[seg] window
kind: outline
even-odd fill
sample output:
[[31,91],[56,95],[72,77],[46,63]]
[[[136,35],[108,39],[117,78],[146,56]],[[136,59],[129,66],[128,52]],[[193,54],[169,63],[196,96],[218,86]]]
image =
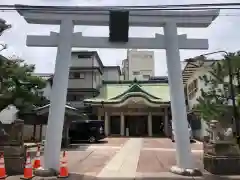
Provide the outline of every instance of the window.
[[149,79],[148,80],[150,79],[150,75],[143,75],[144,80],[145,79]]
[[79,79],[80,75],[80,73],[78,72],[70,72],[69,74],[69,78],[72,79]]
[[73,95],[68,94],[67,97],[67,101],[73,101],[74,97]]
[[192,81],[188,86],[188,95],[189,99],[193,99],[195,97],[196,93],[198,90],[198,80],[196,79]]
[[78,59],[85,58],[90,58],[92,56],[84,54],[79,54],[78,57]]
[[73,76],[72,72],[69,72],[69,79],[72,79],[73,77]]
[[150,58],[148,59],[152,58],[152,55],[144,55],[144,58]]
[[85,73],[79,72],[70,72],[69,75],[69,79],[84,79],[85,77]]
[[140,72],[139,71],[135,71],[134,70],[133,75],[140,75]]
[[152,71],[150,70],[141,70],[141,74],[145,75],[152,74]]
[[141,58],[141,55],[137,54],[133,54],[132,57],[133,58],[137,58],[135,59],[140,58]]
[[79,101],[83,100],[84,98],[84,96],[82,95],[76,95],[76,100]]
[[80,101],[84,99],[84,96],[80,94],[68,94],[67,97],[67,101]]
[[85,73],[80,73],[79,77],[80,79],[84,79],[85,77]]

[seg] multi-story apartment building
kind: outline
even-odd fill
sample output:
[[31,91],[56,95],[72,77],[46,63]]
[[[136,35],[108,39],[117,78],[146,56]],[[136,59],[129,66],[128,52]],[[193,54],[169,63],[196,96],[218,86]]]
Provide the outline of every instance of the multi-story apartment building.
[[127,59],[123,60],[122,66],[123,78],[125,80],[134,80],[135,78],[138,80],[149,80],[149,78],[155,75],[154,70],[154,52],[152,51],[144,51],[132,50],[128,50],[127,53]]
[[[201,89],[207,91],[208,86],[204,85],[206,84],[198,77],[205,75],[210,75],[209,72],[211,70],[211,66],[217,61],[213,60],[209,60],[207,61],[187,61],[187,63],[182,73],[183,77],[183,82],[184,86],[187,109],[189,115],[194,111],[194,108],[198,103],[197,99],[201,96]],[[193,126],[197,126],[193,132],[196,138],[202,139],[205,134],[206,136],[206,129],[207,127],[205,121],[199,117],[198,117],[194,115],[194,116],[188,116],[194,118],[189,122],[194,122]]]
[[[97,96],[102,85],[102,81],[119,81],[121,73],[119,66],[104,66],[97,52],[95,51],[73,51],[72,54],[71,64],[70,68],[68,85],[67,102],[72,106],[76,108],[83,108],[83,99],[90,98]],[[43,89],[43,93],[45,97],[50,98],[51,87],[50,83]],[[37,73],[34,75],[40,76],[44,78],[51,78],[54,74]]]
[[197,104],[197,99],[201,94],[200,90],[203,88],[204,89],[208,88],[205,86],[204,82],[199,79],[199,77],[205,75],[205,74],[209,74],[209,70],[211,70],[211,65],[216,61],[206,61],[204,62],[187,62],[187,63],[183,71],[183,81],[185,89],[186,97],[188,101],[188,106],[189,110],[193,109],[194,105]]
[[99,91],[103,78],[104,67],[97,52],[83,51],[81,52],[72,52],[71,67],[70,65],[69,78],[68,86],[67,101],[73,106],[79,108],[83,106],[82,101],[85,98],[93,97],[97,95],[98,95]]

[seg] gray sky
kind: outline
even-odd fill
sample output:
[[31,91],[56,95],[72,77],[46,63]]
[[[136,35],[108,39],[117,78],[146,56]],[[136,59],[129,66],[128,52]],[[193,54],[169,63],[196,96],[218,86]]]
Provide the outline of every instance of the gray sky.
[[[0,41],[3,41],[8,44],[9,48],[2,53],[7,56],[16,55],[21,57],[29,63],[36,64],[36,71],[49,73],[54,71],[55,60],[56,56],[56,48],[46,48],[26,47],[26,35],[29,34],[36,35],[47,34],[51,31],[57,31],[60,29],[56,26],[36,25],[27,24],[21,16],[16,11],[9,11],[7,12],[0,12],[0,18],[4,19],[13,26],[11,29],[6,32],[0,37]],[[209,28],[201,29],[179,29],[179,34],[186,33],[189,38],[209,38],[209,50],[205,51],[186,50],[181,52],[181,60],[195,56],[202,53],[220,50],[235,51],[240,50],[240,35],[239,31],[240,27],[240,10],[226,10],[221,11],[220,15],[212,24]],[[40,5],[66,5],[70,6],[93,5],[151,5],[183,4],[206,3],[216,3],[239,2],[239,0],[167,0],[163,1],[157,0],[1,0],[1,4],[17,4]],[[126,50],[102,49],[97,49],[98,52],[102,60],[104,65],[120,65],[122,59],[126,58]],[[155,69],[156,75],[167,75],[165,51],[163,50],[155,51]],[[80,26],[75,27],[75,31],[82,31],[83,35],[96,36],[108,36],[108,28],[98,27],[87,27]],[[153,37],[155,33],[163,32],[161,28],[130,28],[130,36],[149,37]]]

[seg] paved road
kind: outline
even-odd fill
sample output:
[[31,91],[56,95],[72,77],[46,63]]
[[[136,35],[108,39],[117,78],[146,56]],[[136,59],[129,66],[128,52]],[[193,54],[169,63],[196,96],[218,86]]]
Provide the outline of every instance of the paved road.
[[[69,149],[67,149],[68,167],[71,173],[70,180],[100,180],[105,179],[118,180],[122,179],[126,180],[135,179],[145,179],[149,180],[158,179],[194,179],[191,177],[185,177],[179,176],[169,173],[170,167],[176,164],[175,151],[175,144],[166,138],[107,138],[105,142],[97,144],[88,144],[74,145]],[[202,154],[202,143],[191,144],[192,150],[192,154],[194,157],[195,167],[199,168],[204,171],[201,158]],[[233,177],[230,178],[223,178],[205,175],[205,177],[200,179],[214,180],[233,179]],[[6,179],[13,180],[19,180],[19,177],[15,176]],[[35,177],[34,180],[38,180],[43,179]],[[240,177],[234,177],[236,179],[240,179]],[[50,179],[57,179],[55,178],[47,178]]]
[[98,175],[97,177],[102,178],[109,177],[135,177],[136,172],[138,165],[138,161],[139,159],[142,146],[142,138],[137,138],[139,139],[130,139],[121,149],[111,160],[103,169]]

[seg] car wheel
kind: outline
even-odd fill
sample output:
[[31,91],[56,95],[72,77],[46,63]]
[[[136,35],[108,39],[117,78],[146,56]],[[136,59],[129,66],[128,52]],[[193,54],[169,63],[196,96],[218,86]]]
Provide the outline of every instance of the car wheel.
[[89,138],[89,142],[92,143],[96,142],[96,138],[94,136],[90,136]]

